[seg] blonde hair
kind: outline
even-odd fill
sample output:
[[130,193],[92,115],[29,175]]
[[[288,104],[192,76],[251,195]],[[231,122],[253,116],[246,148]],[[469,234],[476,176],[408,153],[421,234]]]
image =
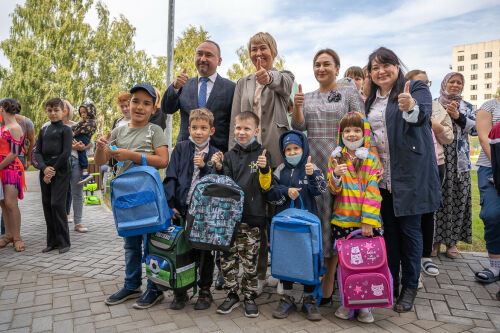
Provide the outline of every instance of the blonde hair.
[[251,37],[248,43],[248,51],[250,55],[251,49],[251,45],[254,44],[267,44],[271,51],[272,58],[276,58],[278,52],[277,48],[277,44],[275,40],[272,36],[272,35],[266,32],[260,32]]
[[68,120],[72,120],[73,118],[73,107],[69,101],[65,99],[63,99],[64,108],[67,108],[68,110]]
[[208,122],[211,128],[214,127],[214,118],[213,114],[209,109],[205,108],[198,108],[190,111],[189,122],[189,126],[193,120],[203,120]]

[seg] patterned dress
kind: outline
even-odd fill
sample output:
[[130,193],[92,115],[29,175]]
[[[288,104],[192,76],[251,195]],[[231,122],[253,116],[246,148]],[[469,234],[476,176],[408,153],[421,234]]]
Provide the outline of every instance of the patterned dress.
[[[346,113],[351,112],[359,112],[364,114],[364,103],[360,94],[355,88],[349,85],[339,86],[335,91],[341,96],[338,102],[329,102],[328,99],[329,92],[321,92],[318,90],[305,94],[303,107],[304,121],[301,125],[293,123],[291,127],[302,131],[307,130],[308,141],[310,148],[310,154],[313,163],[317,165],[325,175],[328,173],[328,163],[331,152],[335,149],[337,142],[338,128],[341,120]],[[315,197],[318,209],[318,215],[322,223],[323,250],[325,257],[330,257],[334,254],[331,236],[331,220],[333,212],[333,197],[328,191],[319,196]]]
[[[448,145],[443,145],[445,159],[446,177],[442,188],[443,204],[441,208],[435,212],[435,216],[436,230],[434,240],[435,243],[440,243],[450,246],[456,245],[459,240],[471,244],[472,242],[472,210],[470,169],[469,146],[468,135],[477,135],[475,126],[470,125],[464,130],[459,130],[457,125],[453,124],[454,139],[452,143]],[[462,101],[459,110],[462,113],[470,120],[474,120],[474,112],[471,104]]]
[[6,130],[3,125],[0,129],[0,161],[2,161],[12,152],[17,155],[15,159],[7,166],[0,171],[0,175],[1,183],[4,185],[10,184],[16,186],[18,193],[18,199],[23,199],[23,191],[25,188],[24,168],[18,156],[22,149],[23,136],[19,140],[15,140],[11,135],[9,130]]

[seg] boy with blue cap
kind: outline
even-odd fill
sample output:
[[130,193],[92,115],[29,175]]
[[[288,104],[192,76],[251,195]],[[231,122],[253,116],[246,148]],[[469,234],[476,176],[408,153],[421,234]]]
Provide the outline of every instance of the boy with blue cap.
[[[146,159],[147,165],[157,168],[165,168],[168,163],[168,150],[166,138],[161,128],[157,125],[149,123],[150,116],[156,111],[155,107],[157,96],[155,89],[150,84],[137,84],[130,91],[130,106],[131,120],[128,125],[115,128],[107,137],[100,137],[97,141],[97,148],[95,154],[95,163],[102,166],[107,163],[112,156],[116,161],[124,163],[117,169],[117,176],[135,165],[142,165],[142,157]],[[155,284],[148,280],[146,292],[142,293],[141,289],[142,277],[142,265],[141,260],[143,255],[142,248],[143,241],[142,234],[138,236],[124,237],[125,261],[125,280],[124,287],[114,294],[108,297],[104,302],[108,305],[113,305],[121,303],[128,299],[140,297],[133,305],[134,308],[141,309],[149,308],[164,298],[163,292],[158,289]],[[111,150],[109,146],[115,146],[116,150]]]
[[[261,174],[261,184],[268,184],[262,188],[266,191],[266,198],[272,204],[276,205],[276,214],[290,207],[292,200],[294,201],[295,207],[301,207],[300,196],[303,204],[303,208],[314,214],[317,214],[317,208],[314,196],[319,196],[327,190],[327,184],[322,172],[315,164],[311,163],[311,156],[309,156],[309,146],[305,134],[300,131],[294,130],[283,133],[279,140],[280,149],[285,162],[279,165],[273,173]],[[292,293],[293,282],[281,280],[283,284],[284,293],[276,309],[273,313],[274,318],[282,319],[288,317],[290,311],[296,309],[295,299]],[[315,288],[315,285],[304,285],[304,293],[302,311],[306,313],[306,319],[314,321],[321,320],[321,315],[316,305],[316,299],[312,295]]]

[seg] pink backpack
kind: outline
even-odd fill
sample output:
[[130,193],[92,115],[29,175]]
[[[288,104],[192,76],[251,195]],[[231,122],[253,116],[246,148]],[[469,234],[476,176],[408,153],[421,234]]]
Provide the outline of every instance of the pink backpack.
[[342,301],[344,307],[351,310],[363,308],[380,307],[391,307],[393,304],[393,285],[392,276],[388,267],[386,250],[384,238],[380,236],[366,238],[360,235],[361,231],[360,229],[353,232],[345,239],[338,239],[336,243],[339,259],[339,265],[337,273],[338,283]]

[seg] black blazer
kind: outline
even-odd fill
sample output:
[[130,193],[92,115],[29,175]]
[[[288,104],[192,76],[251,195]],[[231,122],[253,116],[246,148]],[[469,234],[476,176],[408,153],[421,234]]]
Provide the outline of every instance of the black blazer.
[[[214,120],[215,133],[212,137],[210,143],[224,153],[228,150],[228,139],[229,137],[232,102],[235,88],[235,83],[218,75],[217,76],[213,88],[207,101],[206,108],[210,109],[214,115],[215,121]],[[178,143],[189,139],[189,134],[188,130],[189,122],[189,115],[191,110],[198,108],[198,76],[188,79],[185,85],[176,93],[172,84],[168,87],[163,96],[161,106],[162,112],[166,114],[172,114],[180,109],[181,115],[180,131],[177,140]]]

